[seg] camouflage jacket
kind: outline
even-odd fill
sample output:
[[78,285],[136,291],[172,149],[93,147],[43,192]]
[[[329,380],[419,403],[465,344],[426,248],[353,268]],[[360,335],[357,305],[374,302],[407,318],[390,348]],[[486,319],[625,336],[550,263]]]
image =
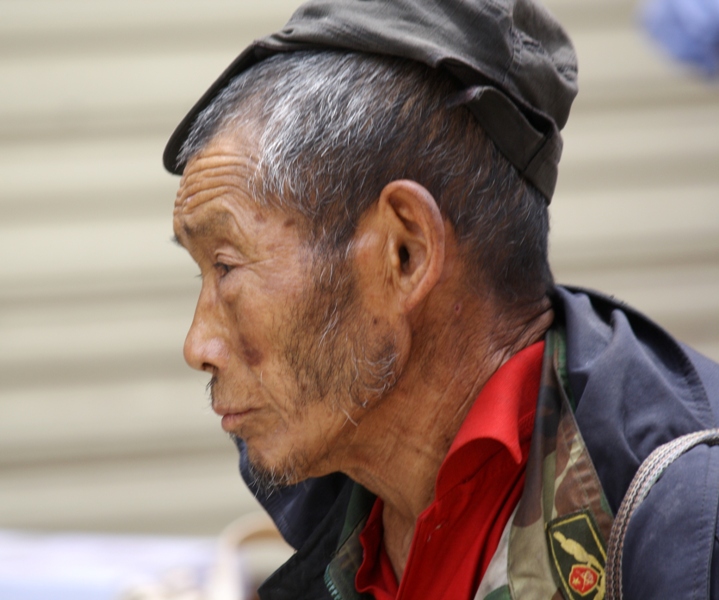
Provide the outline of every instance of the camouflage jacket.
[[[719,366],[678,343],[651,322],[629,308],[592,292],[558,288],[554,300],[556,320],[547,337],[537,415],[524,492],[476,595],[476,600],[603,599],[605,546],[616,510],[639,464],[656,447],[680,435],[716,425],[719,408]],[[719,533],[716,526],[719,509],[719,447],[690,452],[666,472],[630,523],[624,554],[624,598],[719,598]],[[362,559],[358,538],[375,497],[340,474],[317,480],[312,480],[270,498],[255,493],[298,552],[265,583],[259,592],[262,600],[358,599],[353,578]]]
[[[605,543],[612,523],[612,517],[597,476],[574,419],[567,387],[562,381],[565,352],[563,332],[556,328],[547,334],[536,420],[523,494],[479,589],[475,600],[508,600],[513,597],[531,600],[548,600],[562,597],[557,593],[560,586],[570,599],[588,598],[602,600],[604,596]],[[353,495],[344,533],[337,552],[325,572],[325,582],[335,600],[358,600],[364,597],[355,591],[354,578],[363,558],[359,537],[374,497],[359,488]]]

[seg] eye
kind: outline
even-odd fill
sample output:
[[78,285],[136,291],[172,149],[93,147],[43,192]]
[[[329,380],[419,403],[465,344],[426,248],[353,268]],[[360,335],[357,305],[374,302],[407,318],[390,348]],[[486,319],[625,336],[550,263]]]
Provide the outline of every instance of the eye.
[[218,272],[221,278],[228,274],[233,268],[233,267],[224,263],[218,262],[213,265],[213,266]]

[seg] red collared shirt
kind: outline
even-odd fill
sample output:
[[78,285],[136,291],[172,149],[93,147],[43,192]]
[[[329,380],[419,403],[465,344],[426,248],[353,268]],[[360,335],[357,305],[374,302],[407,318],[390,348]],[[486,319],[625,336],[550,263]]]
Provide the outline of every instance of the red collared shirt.
[[398,584],[383,543],[382,502],[378,497],[360,538],[365,553],[355,581],[357,591],[371,594],[376,600],[395,600],[423,598],[454,600],[471,600],[496,549],[504,529],[521,496],[539,390],[544,342],[538,342],[515,355],[498,370],[485,385],[471,408],[438,472],[435,499],[418,519],[402,581]]

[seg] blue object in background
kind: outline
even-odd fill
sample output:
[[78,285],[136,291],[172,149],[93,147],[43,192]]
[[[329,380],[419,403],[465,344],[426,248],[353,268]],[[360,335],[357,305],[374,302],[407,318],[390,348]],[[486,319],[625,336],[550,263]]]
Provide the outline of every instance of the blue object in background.
[[717,77],[719,73],[719,0],[651,0],[642,7],[642,24],[655,40],[677,59],[698,66],[708,77]]
[[27,532],[0,530],[0,600],[116,600],[127,590],[135,585],[161,581],[165,575],[180,572],[199,586],[204,584],[215,558],[217,541],[207,537],[131,536],[88,534],[35,534]]

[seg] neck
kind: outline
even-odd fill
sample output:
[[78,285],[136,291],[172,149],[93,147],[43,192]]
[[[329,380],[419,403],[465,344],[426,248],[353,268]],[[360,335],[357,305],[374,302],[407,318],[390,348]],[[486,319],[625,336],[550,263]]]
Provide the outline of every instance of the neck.
[[443,324],[440,338],[433,332],[427,337],[436,341],[413,353],[396,387],[379,405],[362,419],[344,456],[346,460],[341,469],[353,479],[384,500],[384,543],[399,581],[406,563],[417,519],[434,499],[436,479],[441,465],[464,419],[483,386],[499,367],[516,353],[542,338],[554,318],[547,299],[526,317],[503,327],[500,336],[494,327],[479,327],[469,315],[485,315],[482,323],[495,323],[494,319],[487,319],[486,307],[457,310],[458,303],[452,303],[452,325]]

